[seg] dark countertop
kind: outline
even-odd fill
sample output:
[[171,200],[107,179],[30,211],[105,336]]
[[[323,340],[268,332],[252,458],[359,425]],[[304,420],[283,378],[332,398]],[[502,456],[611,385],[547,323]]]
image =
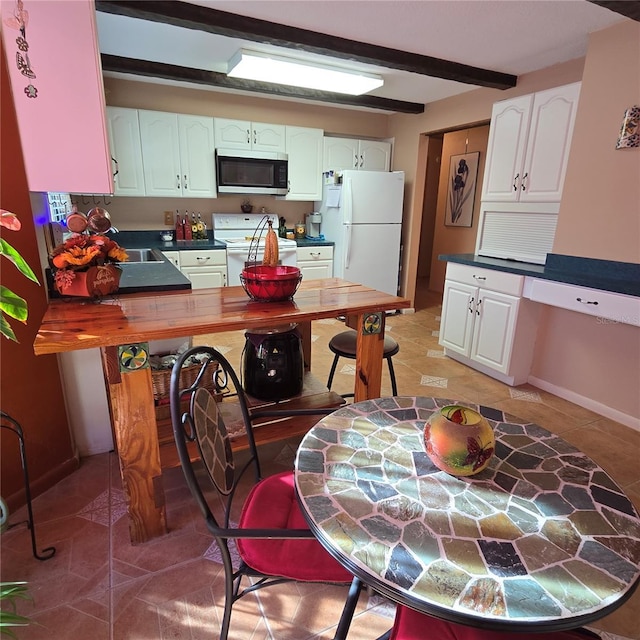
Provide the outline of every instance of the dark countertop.
[[203,250],[217,249],[224,250],[226,245],[219,241],[213,239],[212,231],[208,231],[208,240],[177,241],[165,242],[160,239],[161,230],[156,231],[122,231],[109,236],[125,249],[130,248],[155,248],[164,251]]
[[127,293],[154,292],[188,290],[192,288],[190,280],[178,270],[172,262],[165,258],[162,262],[140,263],[121,263],[122,272],[118,291],[122,294]]
[[640,264],[613,261],[556,254],[548,254],[545,265],[534,264],[502,259],[478,256],[473,254],[446,254],[437,256],[439,260],[479,267],[547,280],[640,297]]
[[334,246],[335,244],[334,242],[325,240],[317,239],[303,238],[305,239],[296,239],[296,243],[298,247],[328,246]]

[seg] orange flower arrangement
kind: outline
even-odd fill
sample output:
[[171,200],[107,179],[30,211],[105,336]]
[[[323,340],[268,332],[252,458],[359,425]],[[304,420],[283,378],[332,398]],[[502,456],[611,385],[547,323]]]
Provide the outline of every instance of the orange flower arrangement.
[[103,235],[74,234],[51,252],[51,263],[56,270],[54,278],[56,286],[60,290],[69,285],[76,278],[76,272],[85,271],[94,266],[104,266],[105,264],[123,262],[127,260],[128,256],[125,250],[120,247],[116,242]]

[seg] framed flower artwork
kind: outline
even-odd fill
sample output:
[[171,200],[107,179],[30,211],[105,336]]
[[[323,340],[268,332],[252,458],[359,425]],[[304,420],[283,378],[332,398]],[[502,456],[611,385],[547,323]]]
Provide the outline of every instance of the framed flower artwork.
[[450,159],[449,176],[447,186],[447,198],[445,220],[446,226],[472,227],[472,222],[480,152],[472,152],[459,155],[452,155]]

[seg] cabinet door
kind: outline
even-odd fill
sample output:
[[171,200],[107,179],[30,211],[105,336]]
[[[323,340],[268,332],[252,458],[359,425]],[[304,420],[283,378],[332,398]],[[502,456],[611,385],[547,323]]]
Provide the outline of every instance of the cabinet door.
[[333,277],[333,261],[323,260],[323,261],[311,262],[298,262],[297,266],[300,270],[304,280],[306,281]]
[[354,139],[325,137],[323,143],[323,172],[330,171],[353,169],[358,168],[359,160],[359,141]]
[[276,152],[280,152],[284,153],[286,150],[286,127],[283,125],[279,125],[260,123],[252,123],[252,129],[251,142],[253,150]]
[[488,201],[515,201],[519,199],[525,149],[533,99],[532,94],[508,100],[495,103],[493,107],[487,150],[487,155],[482,194],[482,199]]
[[[106,126],[104,89],[97,36],[95,2],[91,0],[80,0],[72,2],[25,2],[24,9],[29,19],[22,34],[14,13],[22,7],[22,2],[0,1],[2,27],[0,31],[6,54],[6,68],[13,88],[12,92],[29,190],[35,192],[110,194],[114,191],[113,177]],[[11,91],[2,95],[2,105],[12,100]],[[3,156],[2,162],[11,162]]]
[[182,178],[181,174],[177,114],[151,111],[139,110],[139,117],[146,196],[177,197],[182,196]]
[[561,198],[579,97],[580,82],[535,93],[533,104],[519,193],[519,201],[534,202],[559,202]]
[[200,289],[220,287],[226,286],[226,267],[217,269],[211,268],[203,269],[199,267],[184,267],[180,270],[192,282],[192,289]]
[[216,188],[214,158],[214,131],[213,118],[207,117],[184,115],[178,115],[178,120],[182,190],[183,196],[194,197],[216,197]]
[[391,143],[383,141],[360,140],[359,145],[359,158],[358,167],[360,170],[381,171],[389,171],[391,164]]
[[217,148],[236,149],[251,149],[251,123],[247,121],[218,118],[214,118],[215,142]]
[[476,319],[473,332],[472,349],[470,355],[471,359],[502,373],[508,373],[513,344],[520,299],[515,297],[491,291],[480,289],[476,305]]
[[466,356],[470,356],[474,322],[476,314],[475,303],[477,296],[478,288],[453,281],[446,280],[443,301],[439,343],[445,347]]
[[162,251],[163,255],[168,259],[179,269],[180,269],[180,253],[177,251]]
[[114,107],[106,107],[109,143],[112,158],[115,160],[114,169],[114,194],[125,196],[146,196],[145,189],[139,124],[138,110]]
[[289,191],[286,197],[287,200],[296,200],[313,201],[322,199],[322,166],[323,144],[323,131],[319,129],[286,126],[286,146],[289,163]]

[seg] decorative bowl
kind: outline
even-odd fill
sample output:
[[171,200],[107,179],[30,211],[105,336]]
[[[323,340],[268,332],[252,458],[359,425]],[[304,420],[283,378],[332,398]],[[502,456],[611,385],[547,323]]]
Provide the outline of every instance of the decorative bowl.
[[471,476],[487,468],[495,449],[495,439],[493,431],[486,418],[476,411],[462,405],[448,405],[431,415],[425,429],[424,437],[427,454],[436,467],[454,476]]
[[270,266],[262,265],[247,266],[240,274],[241,283],[246,293],[252,300],[262,302],[278,302],[292,299],[302,278],[299,268],[285,265]]

